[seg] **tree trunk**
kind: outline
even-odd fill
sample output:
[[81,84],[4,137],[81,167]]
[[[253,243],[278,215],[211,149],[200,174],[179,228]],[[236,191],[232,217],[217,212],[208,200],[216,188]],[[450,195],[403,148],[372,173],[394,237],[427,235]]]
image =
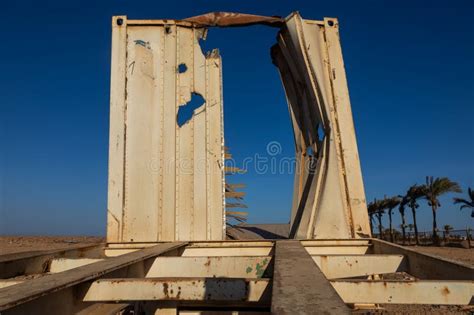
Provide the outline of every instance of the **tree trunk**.
[[404,211],[401,211],[402,226],[401,225],[402,231],[403,245],[406,245],[406,236],[405,225],[406,221],[405,219],[405,215]]
[[432,234],[433,232],[433,236],[432,240],[434,245],[439,245],[439,238],[437,232],[437,225],[436,214],[436,210],[437,210],[435,205],[432,205],[433,221],[433,229]]
[[383,238],[382,227],[382,217],[379,213],[377,216],[378,220],[379,238],[382,239],[383,239],[382,236]]
[[373,215],[371,215],[373,214],[369,215],[369,219],[370,229],[371,235],[373,235]]
[[415,239],[416,245],[419,245],[419,241],[417,225],[416,220],[416,209],[415,207],[411,207],[412,211],[413,218],[413,222],[415,235]]
[[392,209],[389,209],[389,213],[388,211],[389,217],[389,226],[390,242],[394,243],[392,242],[394,242],[394,237],[392,227]]

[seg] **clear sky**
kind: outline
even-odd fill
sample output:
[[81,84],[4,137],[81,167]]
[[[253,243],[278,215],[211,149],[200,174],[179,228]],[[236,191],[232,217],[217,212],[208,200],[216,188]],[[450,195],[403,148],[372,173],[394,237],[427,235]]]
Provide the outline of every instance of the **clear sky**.
[[[106,215],[111,16],[123,14],[135,19],[160,18],[183,18],[211,11],[226,11],[285,16],[296,9],[308,19],[321,19],[326,16],[339,18],[344,55],[367,198],[404,193],[409,185],[423,182],[426,175],[447,176],[459,183],[466,192],[468,186],[474,187],[474,6],[472,1],[213,1],[133,1],[129,0],[71,1],[46,1],[10,1],[2,3],[0,11],[0,128],[0,234],[105,234]],[[284,94],[276,69],[271,63],[269,50],[275,41],[276,29],[260,26],[210,30],[205,49],[219,47],[223,58],[225,134],[227,144],[238,161],[258,153],[265,156],[267,144],[273,141],[280,143],[282,150],[278,157],[292,157],[294,152],[293,137]],[[249,207],[249,223],[289,222],[293,174],[258,174],[250,170],[236,180],[248,184],[246,202]],[[437,225],[449,224],[457,228],[474,227],[469,211],[462,212],[452,204],[452,195],[443,198]],[[418,217],[420,230],[430,230],[431,212],[422,200]],[[395,211],[395,225],[400,223]]]

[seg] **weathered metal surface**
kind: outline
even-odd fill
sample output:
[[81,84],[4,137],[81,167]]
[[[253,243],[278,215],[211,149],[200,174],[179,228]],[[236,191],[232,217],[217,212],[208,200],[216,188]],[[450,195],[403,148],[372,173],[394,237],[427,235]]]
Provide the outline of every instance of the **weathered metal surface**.
[[323,255],[319,256],[315,255],[311,257],[325,275],[327,279],[332,279],[356,277],[385,274],[398,272],[406,270],[404,255],[335,255],[331,256]]
[[410,274],[420,279],[445,280],[470,280],[474,281],[474,267],[464,263],[422,253],[417,252],[417,251],[378,239],[372,239],[374,254],[390,254],[403,255],[406,257],[407,263],[406,271]]
[[273,17],[239,13],[227,12],[213,12],[209,13],[184,19],[184,21],[192,22],[201,26],[211,27],[214,26],[222,27],[239,26],[247,26],[251,25],[260,24],[277,27],[283,26],[285,20],[280,17]]
[[302,19],[298,13],[294,13],[286,19],[286,24],[279,32],[277,45],[272,48],[272,58],[280,73],[286,94],[293,125],[296,151],[297,169],[295,176],[290,238],[306,239],[319,238],[353,238],[369,236],[370,232],[361,172],[344,68],[338,33],[338,19],[325,19],[323,25]]
[[132,253],[98,262],[70,270],[66,273],[59,273],[49,275],[35,279],[6,288],[0,289],[0,311],[5,310],[41,297],[47,294],[62,290],[120,269],[159,255],[171,250],[185,245],[186,243],[181,242],[179,243],[173,243],[161,244]]
[[[325,240],[277,241],[274,251],[275,241],[216,241],[195,242],[176,248],[170,243],[121,243],[111,244],[111,251],[134,251],[130,254],[112,258],[105,258],[94,251],[85,251],[85,257],[76,256],[75,250],[71,250],[70,258],[52,258],[47,264],[50,272],[60,271],[59,273],[17,277],[0,281],[0,299],[2,314],[28,314],[40,309],[50,314],[71,314],[106,311],[116,309],[107,305],[92,305],[93,301],[104,303],[117,300],[126,301],[142,301],[146,298],[159,304],[151,304],[150,309],[177,313],[180,306],[200,309],[217,306],[232,310],[234,306],[244,310],[256,307],[264,311],[270,309],[270,299],[279,313],[301,313],[306,309],[311,315],[319,307],[336,303],[330,289],[328,278],[345,303],[390,303],[469,304],[468,298],[473,286],[473,281],[424,281],[403,281],[341,280],[347,277],[364,277],[409,270],[408,261],[427,270],[425,276],[431,274],[438,276],[433,271],[439,261],[443,264],[450,263],[443,278],[460,277],[462,272],[466,280],[472,273],[472,267],[437,259],[428,255],[408,252],[401,254],[385,254],[405,248],[370,239],[323,239]],[[378,254],[347,254],[355,249],[370,249],[373,243]],[[308,256],[308,250],[315,252],[333,252],[333,254]],[[244,294],[251,300],[235,301],[236,297]],[[209,300],[204,296],[206,292],[213,292]],[[176,296],[185,285],[187,291]],[[191,283],[197,279],[201,282],[196,286]],[[165,283],[168,290],[168,298],[164,293]],[[162,304],[171,300],[175,304]],[[193,256],[179,256],[186,253]],[[331,313],[337,312],[337,307]]]
[[51,273],[56,273],[64,271],[83,266],[91,264],[100,261],[104,260],[105,259],[97,258],[78,258],[74,259],[68,258],[58,258],[50,261],[48,271]]
[[349,314],[349,310],[337,294],[324,275],[298,241],[277,241],[275,245],[274,268],[271,311],[275,314]]
[[83,300],[88,302],[97,301],[134,301],[157,300],[201,301],[235,303],[244,305],[249,302],[269,303],[270,296],[268,291],[269,283],[269,279],[207,278],[148,278],[144,279],[104,279],[98,280],[92,283],[85,294]]
[[305,246],[306,251],[311,255],[349,255],[366,254],[370,253],[370,245],[323,245],[319,246]]
[[[6,278],[0,281],[0,311],[4,314],[28,314],[40,311],[50,314],[88,314],[121,311],[128,303],[113,305],[106,302],[124,301],[134,303],[148,314],[177,314],[182,305],[191,313],[217,306],[225,311],[234,309],[268,311],[279,314],[348,313],[345,303],[471,304],[474,288],[473,280],[474,269],[470,266],[418,253],[399,246],[368,238],[370,232],[351,111],[336,19],[327,18],[322,21],[303,20],[296,12],[286,19],[229,13],[212,13],[183,20],[129,20],[124,16],[113,17],[109,167],[107,249],[95,247],[62,252],[33,253],[0,257],[0,276]],[[293,205],[289,237],[303,241],[225,241],[225,198],[221,68],[221,58],[216,50],[204,56],[197,41],[206,34],[203,26],[243,26],[253,24],[281,26],[277,44],[272,50],[273,61],[279,69],[285,89],[294,131],[298,171],[295,175]],[[340,280],[344,278],[374,276],[403,271],[417,278],[438,280],[396,281]],[[197,93],[205,99],[182,124],[179,120],[180,111]],[[280,233],[265,234],[252,227],[262,237],[287,236],[286,227],[279,227]],[[175,240],[208,240],[204,242],[181,243],[159,242]]]
[[63,249],[42,251],[35,251],[4,255],[0,255],[0,279],[4,279],[17,276],[40,273],[48,271],[50,261],[54,258],[62,257],[75,258],[89,256],[99,257],[102,253],[103,244],[93,244],[89,245],[75,245],[71,246],[67,249]]
[[239,256],[223,257],[218,257],[212,256],[210,257],[159,257],[155,259],[149,268],[146,274],[147,278],[170,277],[215,277],[248,278],[257,278],[268,277],[272,275],[271,256],[237,257]]
[[[170,21],[165,25],[128,25],[126,17],[114,17],[113,22],[112,64],[110,124],[108,219],[107,241],[112,242],[127,242],[193,240],[221,240],[225,237],[223,155],[223,130],[221,88],[221,59],[216,49],[205,57],[201,50],[199,40],[203,34],[203,29],[184,27]],[[179,125],[179,120],[184,107],[192,105],[201,96],[203,101]]]
[[320,246],[360,246],[369,246],[370,244],[370,239],[318,239],[316,240],[300,240],[301,244],[305,247]]
[[427,280],[419,281],[359,281],[355,280],[351,281],[332,281],[331,283],[339,295],[343,299],[345,303],[365,303],[388,304],[426,304],[449,305],[469,305],[474,295],[474,282],[470,281],[431,281]]

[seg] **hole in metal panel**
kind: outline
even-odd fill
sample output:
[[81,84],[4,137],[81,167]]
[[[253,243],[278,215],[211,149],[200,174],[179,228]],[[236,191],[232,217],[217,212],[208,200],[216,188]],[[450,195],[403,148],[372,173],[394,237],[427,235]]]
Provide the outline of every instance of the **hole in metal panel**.
[[193,92],[191,96],[191,100],[185,104],[179,106],[177,117],[177,123],[180,128],[190,120],[192,119],[194,111],[205,103],[205,100],[200,94]]
[[178,65],[178,73],[183,73],[187,71],[187,67],[185,63],[182,63]]

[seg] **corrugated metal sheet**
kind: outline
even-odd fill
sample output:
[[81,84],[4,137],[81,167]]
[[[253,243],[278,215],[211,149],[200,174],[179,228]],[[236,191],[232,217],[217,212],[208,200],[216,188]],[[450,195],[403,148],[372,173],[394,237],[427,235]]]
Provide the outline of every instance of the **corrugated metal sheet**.
[[[125,242],[191,240],[221,240],[225,236],[223,157],[223,131],[221,85],[221,60],[217,50],[205,57],[198,43],[204,29],[175,25],[172,20],[162,25],[127,25],[126,17],[115,17],[113,26],[112,79],[109,174],[108,227],[107,238],[109,242]],[[190,119],[179,127],[177,122],[179,109],[191,101],[193,94],[202,96],[204,104],[195,109]]]
[[297,163],[297,169],[295,175],[290,238],[351,238],[371,235],[366,207],[365,196],[344,67],[340,45],[337,19],[326,18],[323,22],[302,19],[298,13],[294,13],[287,18],[285,26],[279,32],[276,45],[272,48],[272,59],[279,69],[286,93],[294,131]]

